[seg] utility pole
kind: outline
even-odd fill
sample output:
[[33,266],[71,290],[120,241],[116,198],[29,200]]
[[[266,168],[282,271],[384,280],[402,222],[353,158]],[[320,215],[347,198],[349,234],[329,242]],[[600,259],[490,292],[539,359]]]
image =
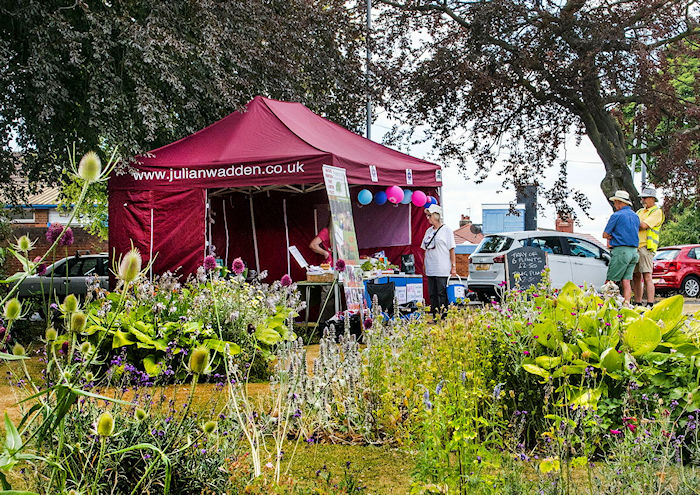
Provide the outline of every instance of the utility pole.
[[366,64],[367,104],[367,114],[366,135],[367,139],[371,139],[372,104],[371,99],[370,92],[371,74],[370,70],[371,54],[370,40],[371,34],[371,7],[372,5],[371,0],[367,0],[366,13],[367,30],[366,43]]

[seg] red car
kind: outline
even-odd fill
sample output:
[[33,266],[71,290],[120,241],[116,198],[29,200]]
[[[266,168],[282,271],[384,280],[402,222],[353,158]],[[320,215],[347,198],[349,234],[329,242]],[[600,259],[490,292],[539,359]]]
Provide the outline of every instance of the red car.
[[671,246],[659,248],[654,258],[653,275],[653,281],[657,291],[677,290],[686,297],[695,298],[700,296],[700,244],[691,245]]

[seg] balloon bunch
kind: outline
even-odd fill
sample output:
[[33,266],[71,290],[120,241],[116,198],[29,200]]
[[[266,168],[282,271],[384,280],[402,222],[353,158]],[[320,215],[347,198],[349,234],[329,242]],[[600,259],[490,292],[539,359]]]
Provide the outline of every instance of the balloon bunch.
[[358,202],[362,205],[368,205],[374,200],[375,204],[382,205],[388,202],[392,204],[407,204],[412,203],[414,206],[427,208],[432,204],[438,204],[437,199],[432,196],[428,195],[421,191],[412,191],[408,189],[403,189],[398,186],[390,186],[384,191],[377,191],[374,195],[367,189],[363,189],[358,193],[357,198]]

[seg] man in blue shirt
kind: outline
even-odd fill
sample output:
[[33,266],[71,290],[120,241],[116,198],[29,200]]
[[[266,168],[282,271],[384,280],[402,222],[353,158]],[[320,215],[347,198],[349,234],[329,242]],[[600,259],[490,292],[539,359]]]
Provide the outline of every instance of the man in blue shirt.
[[631,208],[630,196],[626,191],[618,190],[609,200],[613,202],[615,211],[606,225],[603,237],[607,239],[612,250],[612,254],[607,273],[607,281],[621,282],[622,294],[625,301],[629,305],[631,298],[631,283],[635,266],[639,258],[638,250],[640,221],[638,216]]

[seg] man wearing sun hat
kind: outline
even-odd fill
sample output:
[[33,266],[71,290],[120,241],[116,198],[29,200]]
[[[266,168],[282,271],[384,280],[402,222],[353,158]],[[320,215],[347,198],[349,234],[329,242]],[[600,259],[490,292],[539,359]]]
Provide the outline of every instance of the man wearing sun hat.
[[629,304],[631,299],[631,285],[634,269],[639,259],[638,251],[640,222],[639,217],[631,208],[632,203],[628,192],[623,190],[618,190],[609,200],[613,202],[615,211],[606,225],[603,237],[607,239],[612,250],[612,256],[608,267],[607,280],[621,283],[622,294],[625,302]]
[[642,298],[645,287],[647,295],[647,305],[653,305],[655,298],[655,289],[652,277],[653,265],[653,259],[659,245],[659,238],[660,228],[664,221],[663,211],[657,205],[656,189],[644,187],[640,195],[644,207],[636,212],[640,220],[639,235],[639,260],[635,268],[633,280],[635,303],[642,304]]

